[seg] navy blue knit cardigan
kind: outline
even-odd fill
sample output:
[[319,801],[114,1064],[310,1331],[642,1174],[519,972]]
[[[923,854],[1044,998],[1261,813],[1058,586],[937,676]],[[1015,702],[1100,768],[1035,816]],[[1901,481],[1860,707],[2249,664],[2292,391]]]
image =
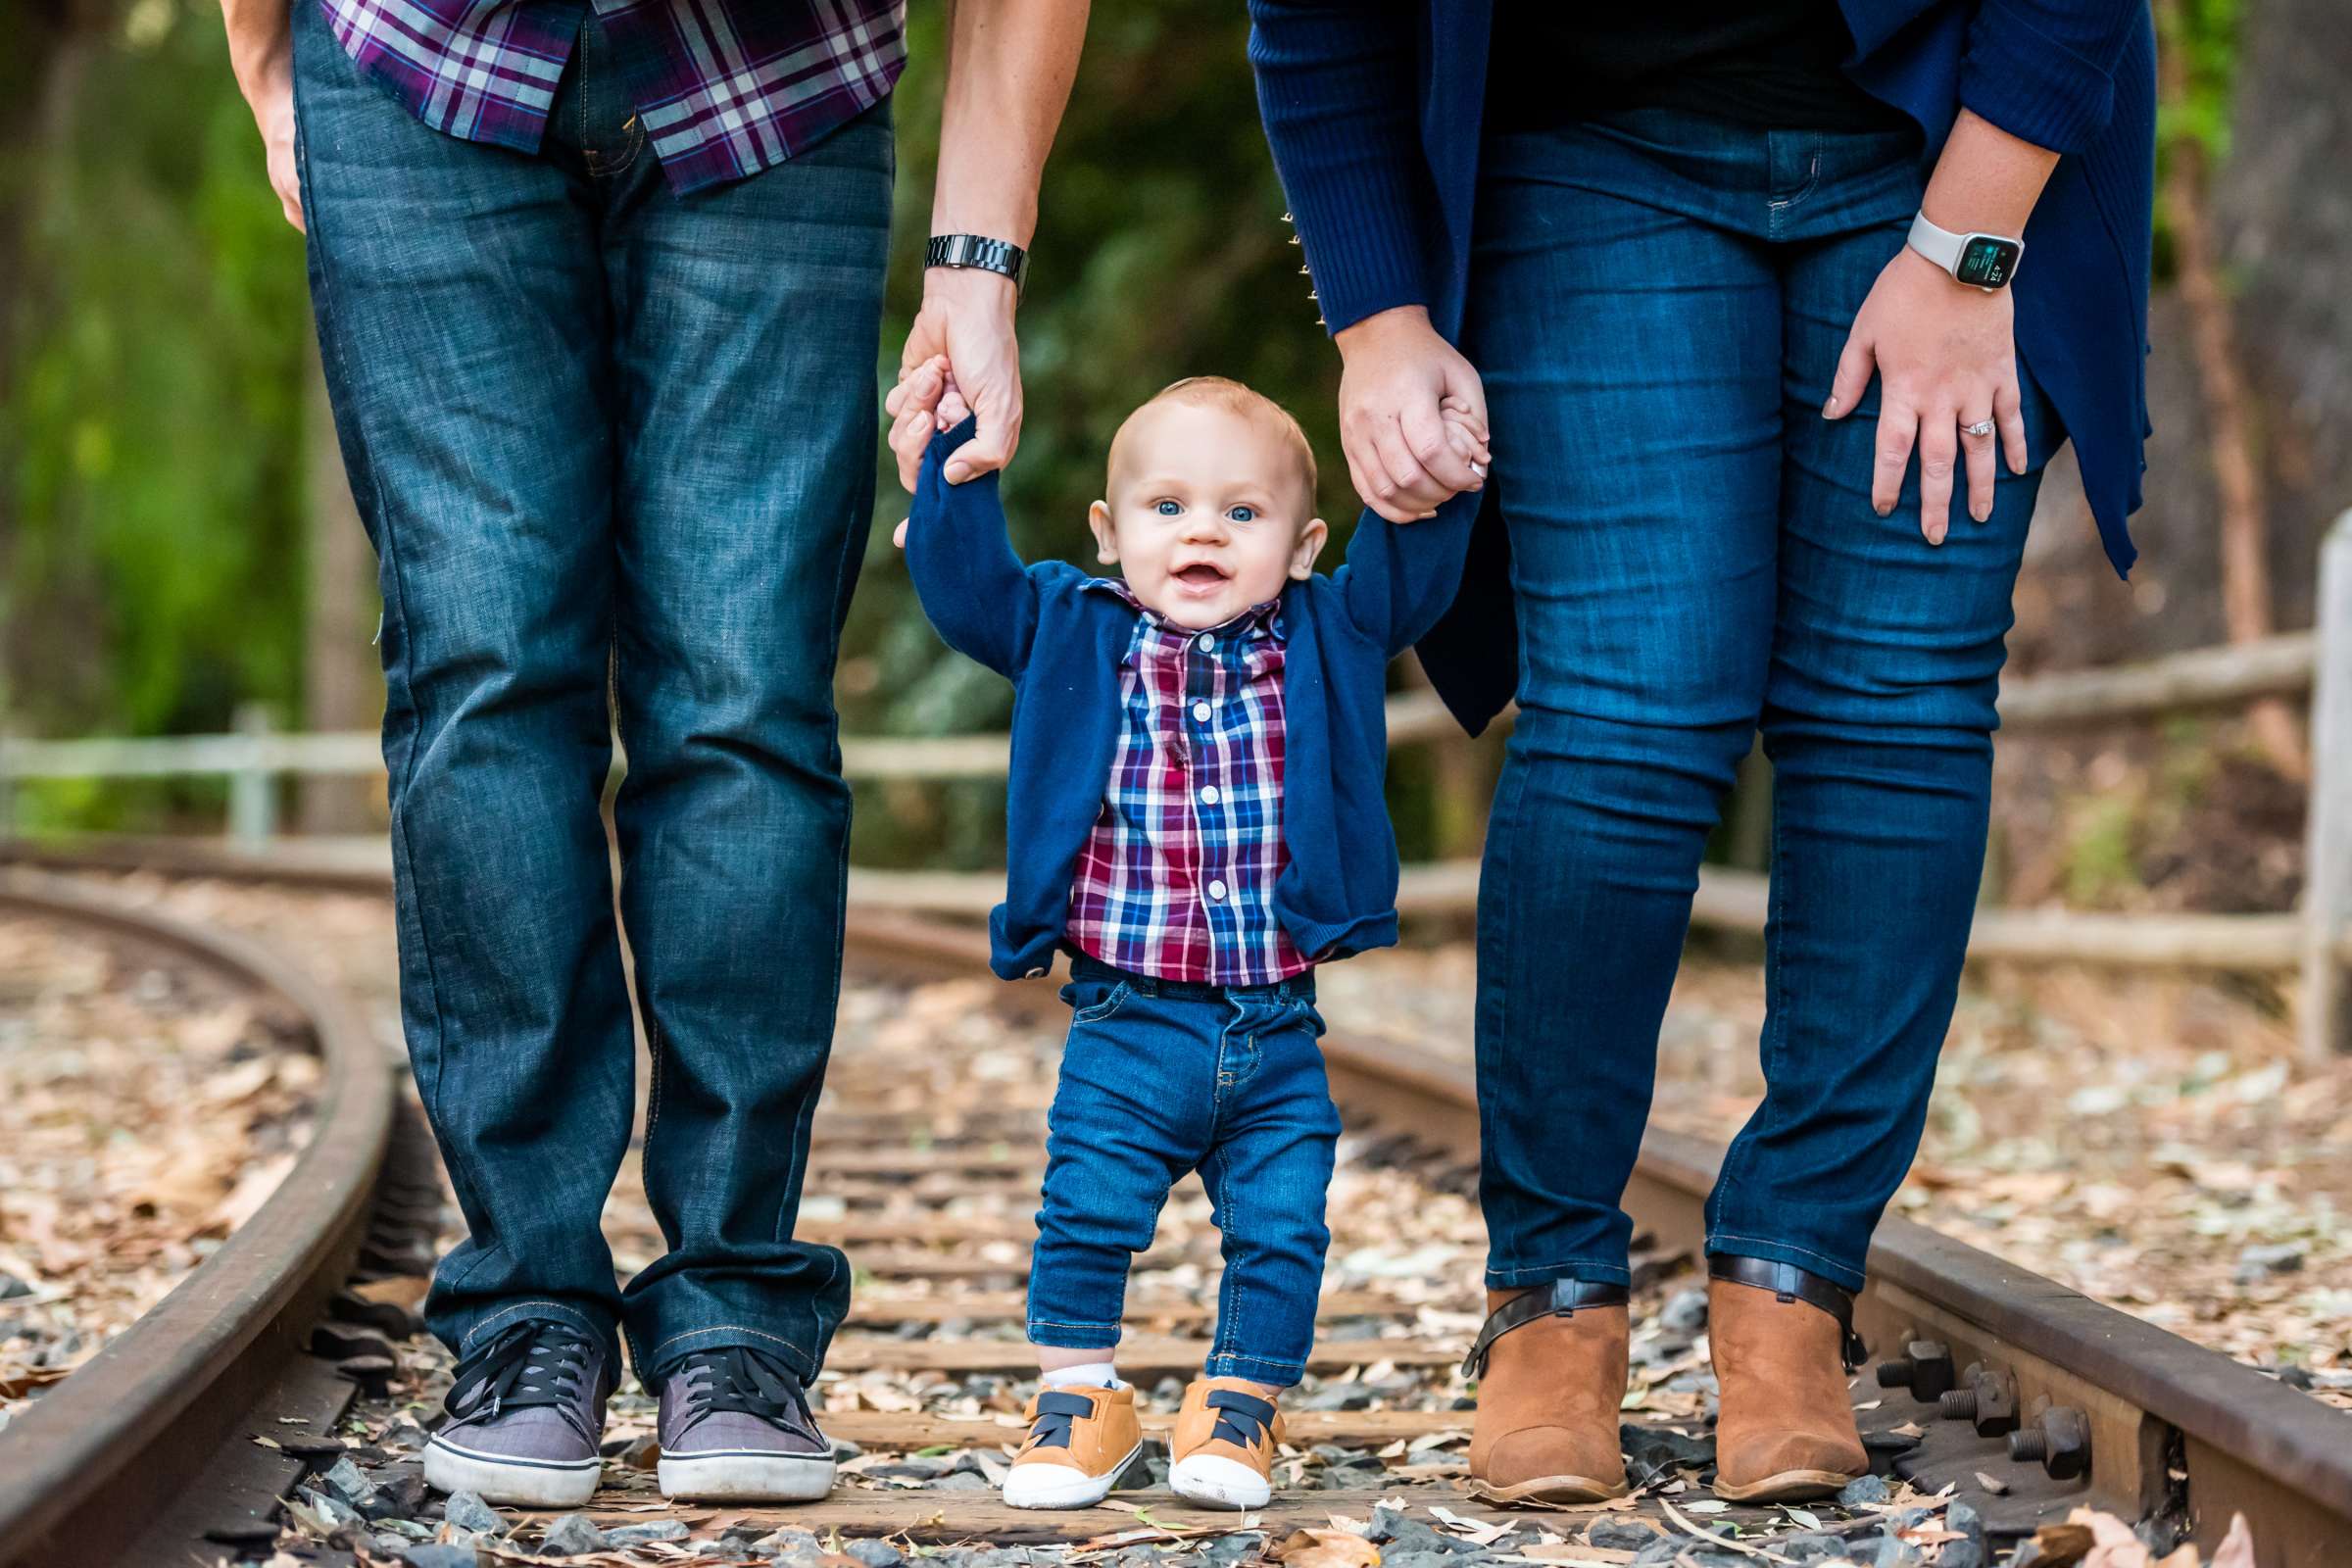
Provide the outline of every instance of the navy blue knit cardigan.
[[[2086,491],[2109,558],[2121,573],[2134,559],[2126,520],[2138,504],[2147,422],[2144,384],[2154,150],[2154,40],[2147,0],[1840,0],[1857,48],[1846,69],[1859,85],[1918,121],[1932,161],[1963,105],[2008,132],[2062,155],[2024,235],[2028,252],[2014,286],[2019,354],[2074,439]],[[1250,48],[1265,127],[1329,328],[1335,332],[1379,311],[1405,304],[1426,305],[1440,332],[1454,338],[1462,318],[1493,0],[1250,0]],[[1475,528],[1458,601],[1418,647],[1433,685],[1475,733],[1514,695],[1518,635],[1509,593],[1507,542],[1497,517]]]

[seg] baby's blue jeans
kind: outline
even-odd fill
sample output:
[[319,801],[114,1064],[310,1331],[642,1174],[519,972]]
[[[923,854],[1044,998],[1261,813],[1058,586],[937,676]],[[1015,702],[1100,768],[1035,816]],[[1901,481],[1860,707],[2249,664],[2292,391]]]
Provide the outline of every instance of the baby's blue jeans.
[[1326,1248],[1325,1204],[1339,1126],[1317,1042],[1323,1031],[1309,974],[1265,987],[1225,987],[1156,980],[1079,956],[1062,996],[1075,1009],[1050,1120],[1048,1164],[1028,1298],[1027,1337],[1037,1345],[1087,1349],[1116,1345],[1131,1256],[1149,1247],[1167,1194],[1186,1174],[1198,1170],[1212,1203],[1225,1260],[1214,1344],[1204,1374],[1286,1386],[1298,1382],[1311,1345]]

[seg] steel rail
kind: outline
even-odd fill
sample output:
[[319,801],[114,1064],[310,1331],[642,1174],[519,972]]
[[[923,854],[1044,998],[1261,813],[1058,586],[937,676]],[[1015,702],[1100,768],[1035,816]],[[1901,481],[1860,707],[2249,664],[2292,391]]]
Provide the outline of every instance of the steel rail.
[[279,1003],[304,1022],[323,1069],[309,1143],[266,1202],[165,1298],[0,1430],[0,1564],[104,1563],[123,1554],[223,1446],[246,1442],[241,1426],[276,1372],[297,1354],[327,1298],[341,1284],[362,1241],[372,1188],[390,1143],[395,1100],[391,1062],[344,1002],[252,942],[145,908],[93,889],[9,869],[0,873],[0,911],[67,922],[147,949],[161,949]]
[[[2014,1373],[2023,1410],[2039,1400],[2085,1410],[2092,1429],[2090,1473],[2079,1485],[2080,1499],[2139,1521],[2185,1501],[2194,1540],[2211,1551],[2239,1511],[2254,1525],[2261,1568],[2320,1568],[2352,1562],[2352,1419],[2253,1369],[2003,1259],[1897,1215],[1877,1226],[1855,1320],[1875,1348],[1891,1351],[1923,1338],[1948,1347],[1955,1367],[1975,1361]],[[1336,1096],[1353,1111],[1440,1146],[1474,1150],[1478,1136],[1477,1090],[1472,1067],[1381,1042],[1334,1037],[1324,1041]],[[1688,1136],[1651,1129],[1624,1201],[1639,1228],[1695,1258],[1704,1250],[1704,1204],[1725,1151]],[[2185,1497],[2170,1472],[2184,1472]]]
[[[2255,1523],[2260,1568],[2317,1568],[2352,1560],[2352,1420],[2254,1370],[1984,1251],[1900,1217],[1887,1217],[1876,1233],[1856,1323],[1881,1350],[1926,1338],[1948,1347],[1953,1366],[1978,1361],[2015,1376],[2021,1410],[2053,1403],[2084,1410],[2092,1435],[2088,1473],[2059,1489],[2059,1501],[2082,1500],[2138,1520],[2174,1512],[2207,1547],[2217,1544],[2235,1511]],[[1331,1038],[1324,1042],[1336,1092],[1353,1121],[1407,1132],[1428,1146],[1474,1149],[1478,1118],[1475,1075],[1468,1065],[1378,1040]],[[1624,1200],[1637,1225],[1668,1249],[1697,1255],[1704,1239],[1703,1205],[1723,1150],[1684,1135],[1651,1131]],[[851,910],[847,961],[855,968],[900,976],[969,977],[983,972],[987,938],[973,928],[892,911]],[[382,891],[386,880],[328,866],[289,873],[287,883]],[[1050,983],[1006,987],[1005,1004],[1050,1011]],[[23,1489],[12,1475],[0,1489],[0,1542],[9,1541],[7,1499]],[[0,1456],[26,1423],[23,1417],[0,1441]]]

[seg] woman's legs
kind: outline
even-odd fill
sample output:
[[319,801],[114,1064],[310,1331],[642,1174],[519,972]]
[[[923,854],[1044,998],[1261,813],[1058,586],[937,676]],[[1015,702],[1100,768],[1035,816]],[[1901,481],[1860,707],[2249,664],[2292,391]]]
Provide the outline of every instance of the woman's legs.
[[1903,237],[1899,220],[1794,248],[1785,258],[1786,427],[1778,603],[1763,726],[1775,786],[1767,1017],[1761,1051],[1768,1095],[1734,1144],[1709,1205],[1709,1250],[1783,1261],[1857,1289],[1872,1228],[1915,1154],[1939,1049],[1951,1015],[1985,846],[1994,704],[2014,586],[2043,464],[2057,435],[2045,399],[2024,379],[2031,466],[2022,477],[2001,468],[1992,514],[1980,524],[1956,505],[1946,542],[1931,548],[1919,533],[1916,465],[1892,515],[1876,516],[1869,500],[1880,387],[1842,421],[1817,415],[1855,311]]
[[1761,703],[1774,609],[1782,410],[1781,291],[1768,245],[1654,204],[1652,162],[1603,133],[1582,129],[1498,139],[1488,149],[1465,348],[1486,380],[1522,632],[1521,709],[1490,824],[1481,901],[1477,1035],[1490,1288],[1527,1287],[1562,1278],[1626,1283],[1630,1222],[1619,1207],[1649,1103],[1657,1033],[1685,938],[1698,863],[1735,767],[1748,749]]

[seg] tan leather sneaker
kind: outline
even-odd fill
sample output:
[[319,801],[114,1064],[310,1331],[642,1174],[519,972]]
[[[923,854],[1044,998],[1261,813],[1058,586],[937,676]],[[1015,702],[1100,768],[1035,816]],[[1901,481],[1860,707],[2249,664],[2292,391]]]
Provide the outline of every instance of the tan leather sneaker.
[[1792,1501],[1829,1496],[1869,1470],[1868,1455],[1858,1436],[1846,1375],[1865,1353],[1850,1325],[1850,1297],[1838,1286],[1788,1264],[1720,1254],[1710,1259],[1709,1331],[1712,1359],[1720,1390],[1715,1494],[1731,1501]]
[[1245,1509],[1265,1506],[1271,1494],[1271,1467],[1284,1428],[1274,1398],[1265,1386],[1237,1377],[1197,1379],[1188,1386],[1172,1437],[1170,1485],[1180,1495],[1206,1506]]
[[1478,1379],[1477,1407],[1468,1461],[1474,1494],[1492,1502],[1532,1506],[1582,1504],[1621,1497],[1628,1492],[1619,1434],[1619,1412],[1627,1383],[1630,1331],[1627,1289],[1619,1285],[1564,1280],[1524,1290],[1489,1291],[1490,1315],[1464,1365],[1464,1376]]
[[1031,1423],[1029,1434],[1002,1484],[1003,1498],[1009,1506],[1033,1509],[1082,1508],[1101,1502],[1139,1452],[1143,1442],[1131,1386],[1106,1388],[1091,1385],[1048,1386],[1031,1398],[1023,1414]]

